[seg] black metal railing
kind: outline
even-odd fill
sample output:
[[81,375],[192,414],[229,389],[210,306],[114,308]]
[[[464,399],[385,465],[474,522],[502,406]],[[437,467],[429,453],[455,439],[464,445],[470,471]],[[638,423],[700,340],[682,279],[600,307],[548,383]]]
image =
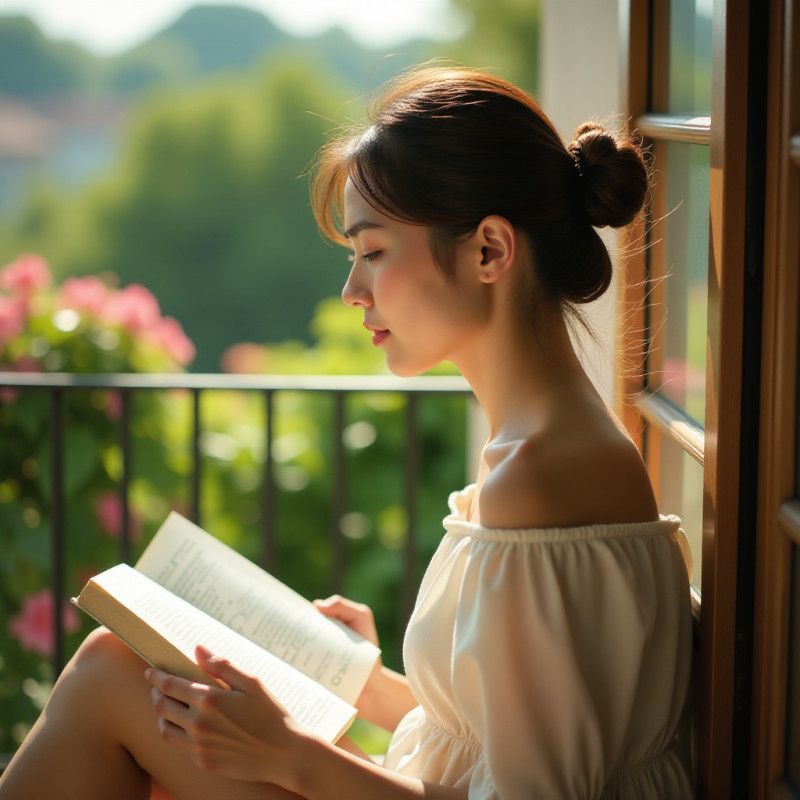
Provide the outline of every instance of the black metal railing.
[[[404,564],[400,613],[407,617],[411,610],[416,590],[416,544],[415,537],[420,449],[419,444],[418,397],[429,394],[472,394],[468,384],[460,377],[427,377],[400,379],[390,376],[276,376],[189,374],[152,375],[144,374],[85,375],[68,373],[0,373],[0,387],[48,392],[50,409],[51,555],[52,570],[51,587],[56,609],[64,597],[65,533],[64,463],[65,399],[69,391],[115,390],[121,393],[121,414],[119,422],[119,442],[122,456],[119,488],[121,503],[120,557],[129,561],[131,538],[129,508],[131,465],[131,407],[134,394],[147,391],[183,389],[192,393],[192,459],[190,517],[201,525],[201,439],[202,429],[201,398],[205,392],[231,390],[260,393],[264,400],[265,450],[261,496],[261,563],[269,571],[276,564],[274,456],[272,446],[275,395],[286,391],[329,394],[334,399],[332,476],[333,485],[330,521],[333,555],[331,584],[335,593],[342,587],[345,569],[345,544],[340,522],[345,510],[347,467],[343,438],[347,395],[354,393],[394,392],[405,397],[404,505],[407,518],[407,536],[404,548]],[[58,675],[63,667],[65,634],[60,613],[55,615],[54,674]]]

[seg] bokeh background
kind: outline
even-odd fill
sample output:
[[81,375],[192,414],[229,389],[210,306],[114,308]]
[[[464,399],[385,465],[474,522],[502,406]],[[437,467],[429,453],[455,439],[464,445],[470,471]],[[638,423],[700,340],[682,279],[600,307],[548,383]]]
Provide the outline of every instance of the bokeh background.
[[[319,300],[338,293],[345,273],[343,253],[320,239],[309,211],[306,167],[328,132],[362,115],[365,97],[401,69],[436,57],[497,69],[534,93],[537,89],[537,3],[520,0],[471,0],[355,3],[295,2],[231,5],[151,4],[161,8],[162,27],[125,47],[133,25],[119,3],[54,3],[69,26],[41,1],[29,0],[30,12],[0,15],[0,265],[27,251],[44,256],[57,279],[70,275],[103,274],[122,285],[139,282],[155,294],[165,314],[178,318],[197,350],[190,370],[219,371],[224,350],[238,342],[312,341],[309,324]],[[84,14],[82,44],[55,37],[81,33],[80,14]],[[98,15],[116,22],[116,29],[89,22]]]

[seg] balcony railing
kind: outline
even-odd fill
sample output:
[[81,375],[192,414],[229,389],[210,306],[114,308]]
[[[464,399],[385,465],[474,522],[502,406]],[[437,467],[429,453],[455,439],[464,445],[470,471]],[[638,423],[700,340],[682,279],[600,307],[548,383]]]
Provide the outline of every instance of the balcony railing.
[[[122,398],[119,434],[122,468],[119,488],[122,510],[122,528],[120,536],[120,558],[126,561],[130,558],[131,533],[129,520],[131,447],[130,432],[132,397],[139,392],[179,389],[187,390],[192,396],[191,448],[192,456],[190,517],[201,525],[201,442],[202,430],[201,397],[207,392],[233,390],[261,394],[265,406],[264,431],[265,452],[261,492],[261,563],[268,571],[275,562],[275,550],[273,421],[275,396],[282,392],[305,392],[331,395],[334,405],[331,473],[333,484],[330,530],[333,557],[331,584],[335,593],[342,586],[345,567],[345,546],[340,521],[345,509],[347,466],[343,441],[347,396],[356,393],[395,393],[405,397],[403,482],[407,535],[404,547],[401,613],[409,615],[416,590],[416,543],[414,533],[416,524],[420,450],[419,443],[418,400],[421,395],[440,394],[472,395],[468,384],[460,377],[425,377],[402,379],[389,376],[281,376],[175,374],[165,375],[140,374],[88,375],[60,373],[28,374],[0,372],[0,387],[47,392],[49,396],[49,434],[51,498],[51,589],[57,609],[64,594],[65,539],[64,534],[65,503],[64,485],[65,400],[69,392],[92,390],[117,390]],[[53,668],[57,676],[63,667],[65,634],[60,614],[56,614]]]

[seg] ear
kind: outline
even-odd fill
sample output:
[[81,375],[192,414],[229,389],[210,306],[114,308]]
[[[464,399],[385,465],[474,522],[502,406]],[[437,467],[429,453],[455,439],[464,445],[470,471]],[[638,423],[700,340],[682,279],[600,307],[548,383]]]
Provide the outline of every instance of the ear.
[[489,284],[497,281],[510,270],[516,257],[518,236],[515,227],[505,218],[498,215],[490,215],[483,219],[476,230],[474,236],[475,244],[480,248],[481,258],[479,269],[479,278],[481,282]]

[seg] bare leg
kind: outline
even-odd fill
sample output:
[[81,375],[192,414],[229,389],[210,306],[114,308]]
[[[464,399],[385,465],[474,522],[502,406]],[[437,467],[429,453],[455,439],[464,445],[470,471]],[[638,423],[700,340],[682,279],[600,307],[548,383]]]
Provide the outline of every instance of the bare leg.
[[177,800],[277,799],[286,800],[297,797],[274,786],[249,784],[218,777],[199,770],[184,752],[161,740],[150,700],[150,689],[143,676],[145,664],[112,634],[102,628],[89,636],[61,675],[41,716],[0,781],[0,799],[5,800],[46,800],[57,797],[66,800],[129,800],[150,798],[152,774],[165,790]]

